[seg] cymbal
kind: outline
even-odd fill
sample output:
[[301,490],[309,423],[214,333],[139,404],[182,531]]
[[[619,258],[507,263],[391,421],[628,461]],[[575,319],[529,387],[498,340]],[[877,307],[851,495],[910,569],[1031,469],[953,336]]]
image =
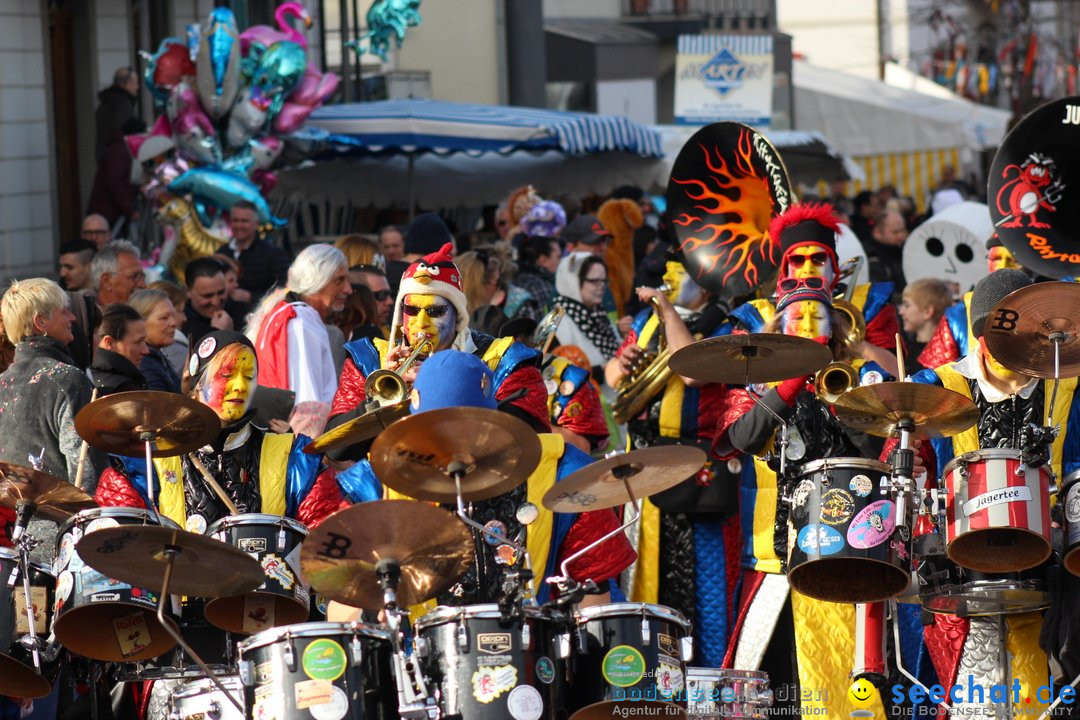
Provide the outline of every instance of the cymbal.
[[703,382],[734,384],[762,383],[773,382],[815,373],[833,360],[832,352],[826,347],[812,340],[789,335],[760,333],[756,334],[730,335],[702,339],[673,353],[668,364],[672,372]]
[[35,513],[38,517],[55,520],[62,520],[77,512],[98,506],[96,502],[86,493],[67,481],[27,467],[0,462],[0,506],[15,509],[19,500],[29,500],[37,506]]
[[973,402],[959,393],[934,385],[912,382],[885,382],[854,388],[841,395],[834,404],[836,416],[844,424],[856,430],[880,437],[889,437],[899,434],[901,421],[912,421],[919,435],[930,438],[950,437],[966,430],[974,425],[978,418],[978,411]]
[[221,429],[219,418],[208,406],[176,393],[153,391],[134,391],[109,395],[85,406],[76,416],[75,424],[78,434],[94,447],[107,452],[134,457],[144,456],[144,433],[149,433],[152,441],[152,456],[157,457],[170,457],[196,450],[215,438]]
[[1011,293],[998,303],[987,318],[984,330],[987,347],[994,358],[1007,368],[1033,377],[1054,378],[1054,337],[1060,337],[1059,354],[1059,378],[1080,377],[1080,315],[1076,312],[1080,305],[1080,284],[1072,282],[1044,282],[1021,288]]
[[409,415],[409,399],[401,402],[371,410],[331,430],[325,432],[306,446],[303,451],[308,454],[317,454],[344,448],[374,438],[393,423]]
[[541,460],[541,445],[536,433],[523,421],[509,414],[485,408],[455,407],[422,412],[394,423],[377,437],[370,451],[370,464],[382,483],[412,498],[437,502],[456,502],[455,482],[446,472],[449,465],[456,461],[465,463],[467,471],[460,481],[464,501],[487,500],[516,487],[526,480]]
[[398,605],[405,607],[424,602],[447,590],[466,571],[473,561],[473,545],[471,531],[452,514],[433,505],[409,500],[381,500],[357,504],[334,513],[311,530],[301,548],[301,564],[304,575],[314,589],[329,598],[352,606],[375,610],[384,607],[384,596],[374,569],[379,561],[389,559],[396,561],[401,571],[397,592]]
[[20,698],[40,698],[48,696],[52,689],[51,684],[31,667],[7,655],[0,653],[0,694]]
[[154,590],[161,588],[166,567],[165,547],[173,547],[179,550],[173,565],[169,593],[199,597],[216,597],[240,595],[253,590],[266,580],[260,563],[241,550],[219,540],[174,528],[151,526],[121,526],[97,530],[87,534],[76,544],[76,550],[85,563],[109,577],[139,587]]
[[[707,459],[705,452],[698,448],[690,446],[668,445],[640,449],[616,455],[585,466],[557,483],[547,492],[542,500],[544,507],[555,512],[572,513],[616,507],[631,501],[653,495],[676,485],[698,472],[704,465]],[[626,487],[627,482],[634,495],[631,499]]]

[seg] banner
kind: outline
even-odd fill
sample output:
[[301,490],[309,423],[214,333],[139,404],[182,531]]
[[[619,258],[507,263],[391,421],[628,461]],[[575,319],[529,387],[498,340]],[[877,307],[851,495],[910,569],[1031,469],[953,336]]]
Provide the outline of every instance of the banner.
[[773,39],[771,35],[679,35],[677,49],[675,99],[675,117],[678,124],[706,124],[722,120],[738,122],[762,129],[769,128],[772,109],[773,79]]

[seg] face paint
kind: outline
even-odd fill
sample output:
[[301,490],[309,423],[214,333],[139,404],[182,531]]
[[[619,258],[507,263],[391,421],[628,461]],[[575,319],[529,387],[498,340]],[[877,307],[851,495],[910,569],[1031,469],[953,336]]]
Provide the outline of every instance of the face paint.
[[666,269],[662,279],[664,283],[670,287],[669,291],[664,294],[674,305],[693,310],[699,303],[704,291],[689,275],[681,263],[669,260],[666,265]]
[[786,307],[781,313],[781,327],[785,335],[814,339],[821,336],[829,336],[831,332],[831,308],[822,302],[812,301],[797,301]]
[[440,296],[415,293],[410,293],[403,298],[402,317],[405,336],[410,345],[415,347],[417,337],[421,332],[439,350],[450,348],[456,336],[456,310],[452,303]]
[[1001,246],[995,246],[988,251],[987,260],[989,272],[993,272],[1003,269],[1021,269],[1021,266],[1008,248]]
[[985,337],[979,337],[979,344],[985,365],[985,369],[994,376],[1003,381],[1009,382],[1013,382],[1029,377],[1021,373],[1019,373],[1004,366],[993,357],[987,347],[985,341]]
[[835,279],[835,272],[827,249],[820,245],[805,245],[791,250],[787,257],[784,277],[803,278],[817,276],[823,277],[831,285]]
[[252,349],[237,343],[228,346],[217,353],[206,367],[196,388],[197,398],[215,412],[224,424],[231,424],[241,419],[249,409],[256,385],[256,359]]

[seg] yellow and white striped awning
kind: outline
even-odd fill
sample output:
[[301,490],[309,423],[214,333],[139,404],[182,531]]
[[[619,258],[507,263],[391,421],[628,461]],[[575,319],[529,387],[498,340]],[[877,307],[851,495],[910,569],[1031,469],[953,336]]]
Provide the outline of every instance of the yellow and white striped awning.
[[[943,169],[947,164],[959,169],[959,148],[948,148],[904,153],[891,153],[852,157],[851,160],[864,170],[866,180],[854,180],[847,183],[846,192],[850,198],[863,190],[876,190],[886,185],[896,186],[899,195],[913,197],[919,213],[925,212],[931,190],[941,181]],[[824,198],[830,194],[827,182],[823,180],[817,183],[817,191]]]

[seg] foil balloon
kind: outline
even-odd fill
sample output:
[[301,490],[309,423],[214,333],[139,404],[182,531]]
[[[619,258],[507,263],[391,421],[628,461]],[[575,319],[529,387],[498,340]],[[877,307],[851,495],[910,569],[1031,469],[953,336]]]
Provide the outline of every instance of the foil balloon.
[[261,224],[272,224],[278,227],[284,226],[288,221],[273,216],[265,199],[252,181],[223,169],[217,168],[193,168],[184,173],[168,185],[169,191],[175,194],[191,194],[196,201],[211,205],[223,211],[242,200],[250,202],[255,206],[258,219]]
[[191,260],[211,255],[229,242],[229,236],[225,234],[217,234],[204,227],[195,213],[191,203],[185,199],[177,197],[172,199],[159,210],[157,216],[159,221],[174,228],[175,242],[168,257],[161,257],[160,262],[168,267],[172,275],[181,283],[185,282],[184,269]]
[[231,10],[224,7],[213,8],[201,34],[197,60],[197,81],[198,95],[206,111],[216,122],[227,114],[236,98],[240,87],[240,75],[241,55],[236,20]]
[[151,177],[141,188],[143,195],[152,201],[156,202],[168,193],[167,187],[172,181],[190,169],[190,164],[186,159],[179,156],[175,156],[164,161],[155,168]]
[[222,157],[220,145],[214,126],[204,112],[193,89],[185,82],[181,82],[173,89],[166,106],[166,113],[170,121],[177,146],[191,158],[202,164],[216,164],[221,162]]
[[182,40],[170,37],[163,40],[158,49],[153,55],[141,53],[147,63],[144,75],[145,83],[155,102],[159,107],[167,101],[172,89],[186,78],[193,78],[196,74],[195,65],[190,56],[188,48]]
[[229,171],[256,180],[256,173],[270,169],[282,152],[284,145],[279,138],[270,136],[248,141],[242,150],[225,160],[221,167]]
[[336,92],[340,79],[335,73],[324,74],[309,63],[300,83],[287,98],[280,112],[274,119],[274,131],[283,134],[291,134],[300,128],[313,111],[317,109]]
[[306,52],[300,45],[289,41],[282,41],[273,44],[261,56],[251,79],[252,99],[256,102],[263,104],[271,117],[276,116],[281,110],[287,96],[300,84],[306,69]]
[[245,146],[248,140],[261,131],[266,124],[268,114],[264,104],[253,99],[254,89],[249,87],[242,92],[238,101],[234,106],[230,114],[225,137],[226,145],[230,148],[241,148]]
[[265,49],[280,41],[290,41],[296,43],[306,50],[307,42],[305,35],[290,24],[289,17],[294,18],[303,22],[305,29],[309,29],[312,25],[312,19],[305,8],[299,2],[285,2],[278,6],[274,14],[277,29],[264,25],[252,26],[240,34],[242,52],[246,57],[252,45],[259,45]]
[[399,49],[403,42],[408,28],[420,25],[421,19],[419,8],[421,0],[376,0],[369,9],[366,16],[368,31],[366,37],[370,38],[369,51],[385,62],[391,39]]

